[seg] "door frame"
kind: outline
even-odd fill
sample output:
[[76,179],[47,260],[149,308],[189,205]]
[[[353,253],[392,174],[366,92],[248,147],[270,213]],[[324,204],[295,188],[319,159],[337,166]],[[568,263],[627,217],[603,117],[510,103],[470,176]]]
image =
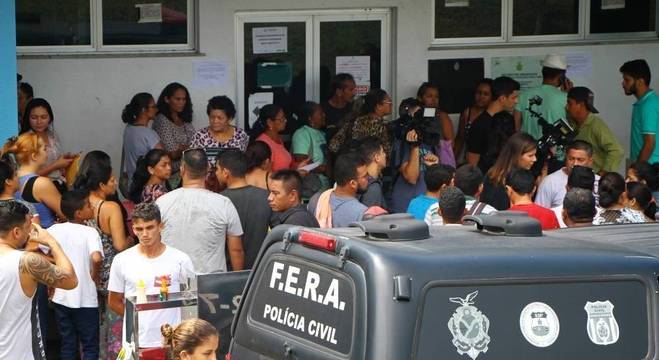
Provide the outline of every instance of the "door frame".
[[[338,21],[377,20],[381,22],[381,62],[380,66],[381,87],[387,91],[394,100],[395,98],[392,61],[394,43],[392,41],[392,8],[356,8],[354,9],[314,10],[246,11],[237,12],[234,17],[236,51],[235,55],[236,73],[236,108],[242,110],[249,99],[243,99],[245,90],[244,75],[245,70],[244,47],[244,23],[300,22],[304,22],[306,33],[305,41],[306,51],[305,55],[306,69],[306,85],[305,92],[307,101],[320,102],[320,23],[324,21]],[[245,129],[247,118],[243,111],[238,111],[238,119],[239,125]]]

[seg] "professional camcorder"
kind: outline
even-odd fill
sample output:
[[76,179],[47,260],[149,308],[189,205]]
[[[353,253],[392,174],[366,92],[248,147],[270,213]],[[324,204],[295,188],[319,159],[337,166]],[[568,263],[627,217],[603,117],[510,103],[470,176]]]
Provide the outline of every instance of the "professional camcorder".
[[[425,108],[415,99],[410,98],[403,101],[399,109],[400,118],[396,120],[395,136],[399,140],[406,140],[407,133],[411,130],[415,130],[418,136],[418,142],[407,142],[412,145],[425,144],[432,146],[438,146],[441,139],[441,125],[436,116],[436,108]],[[414,111],[415,107],[418,110]],[[410,114],[413,110],[414,112]]]
[[564,154],[567,146],[573,139],[575,135],[575,131],[565,119],[560,119],[551,125],[539,112],[533,110],[533,106],[537,106],[542,105],[543,99],[537,95],[529,99],[527,111],[537,120],[542,129],[542,137],[538,140],[537,161],[534,166],[534,172],[539,174],[546,161],[550,166],[549,172],[552,172],[556,167],[561,168],[562,162],[553,154]]

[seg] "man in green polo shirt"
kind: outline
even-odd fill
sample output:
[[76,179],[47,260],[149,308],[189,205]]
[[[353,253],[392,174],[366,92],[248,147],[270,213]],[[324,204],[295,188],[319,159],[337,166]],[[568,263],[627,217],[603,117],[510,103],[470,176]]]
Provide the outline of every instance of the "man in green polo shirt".
[[582,140],[591,144],[593,151],[593,168],[598,174],[602,175],[607,172],[616,172],[624,155],[624,150],[615,136],[610,130],[604,121],[596,115],[598,112],[594,105],[594,95],[592,91],[585,87],[574,87],[567,93],[567,102],[566,111],[571,124],[575,129],[577,133],[574,140]]
[[623,76],[622,86],[626,95],[634,95],[638,100],[633,104],[630,143],[630,158],[632,162],[642,161],[646,161],[652,164],[659,163],[659,148],[656,144],[656,135],[659,130],[659,97],[653,90],[649,88],[651,77],[650,69],[646,61],[642,59],[638,59],[627,62],[621,66],[620,71]]
[[566,92],[562,88],[567,87],[571,87],[569,81],[565,76],[567,68],[567,62],[564,56],[556,54],[550,54],[545,57],[542,70],[543,82],[540,86],[522,91],[515,109],[515,128],[529,134],[537,140],[543,136],[542,129],[538,122],[538,119],[532,116],[528,110],[529,106],[529,100],[537,97],[542,99],[542,105],[533,105],[533,110],[541,114],[549,124],[553,124],[560,119],[565,119],[566,115],[565,107],[567,102]]

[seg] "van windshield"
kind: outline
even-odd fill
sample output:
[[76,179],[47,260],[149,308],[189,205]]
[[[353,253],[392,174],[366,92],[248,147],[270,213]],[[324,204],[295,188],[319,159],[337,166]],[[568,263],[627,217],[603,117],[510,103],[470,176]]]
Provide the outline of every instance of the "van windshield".
[[427,287],[423,295],[422,312],[417,321],[416,346],[414,359],[426,360],[456,358],[456,353],[465,359],[481,356],[485,359],[529,359],[538,358],[569,359],[643,359],[648,353],[649,347],[648,293],[643,282],[635,280],[616,281],[607,281],[519,284],[510,283],[473,286],[448,286],[439,284]]
[[305,339],[342,354],[349,354],[352,344],[354,325],[354,284],[347,276],[325,267],[288,257],[273,256],[265,267],[259,280],[254,295],[254,300],[249,312],[250,319],[258,323],[285,333],[287,338],[291,336]]

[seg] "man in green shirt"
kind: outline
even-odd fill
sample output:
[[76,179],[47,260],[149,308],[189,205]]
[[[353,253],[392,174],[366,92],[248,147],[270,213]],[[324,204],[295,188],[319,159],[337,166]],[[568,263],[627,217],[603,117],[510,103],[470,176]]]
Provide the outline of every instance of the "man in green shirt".
[[622,85],[626,95],[634,95],[638,100],[633,104],[630,143],[630,158],[633,162],[646,161],[652,164],[659,163],[659,148],[656,144],[656,135],[659,130],[659,97],[653,90],[649,88],[651,77],[650,69],[646,61],[642,59],[638,59],[627,62],[621,66],[620,71],[623,76],[623,80]]
[[542,128],[539,124],[537,118],[533,117],[528,110],[529,106],[529,100],[537,97],[542,99],[542,105],[533,105],[533,110],[541,114],[549,124],[553,124],[560,119],[565,119],[566,115],[565,107],[567,102],[566,92],[560,88],[571,87],[569,80],[565,76],[567,67],[567,63],[564,56],[556,54],[550,54],[545,57],[542,70],[543,82],[540,86],[522,91],[514,113],[516,130],[528,133],[537,140],[542,137]]
[[571,123],[577,132],[574,140],[582,140],[591,144],[593,151],[593,168],[597,174],[602,175],[607,172],[616,172],[624,155],[624,150],[614,135],[603,120],[596,115],[598,112],[594,105],[594,95],[592,91],[585,87],[574,87],[567,93],[567,102],[566,111]]

